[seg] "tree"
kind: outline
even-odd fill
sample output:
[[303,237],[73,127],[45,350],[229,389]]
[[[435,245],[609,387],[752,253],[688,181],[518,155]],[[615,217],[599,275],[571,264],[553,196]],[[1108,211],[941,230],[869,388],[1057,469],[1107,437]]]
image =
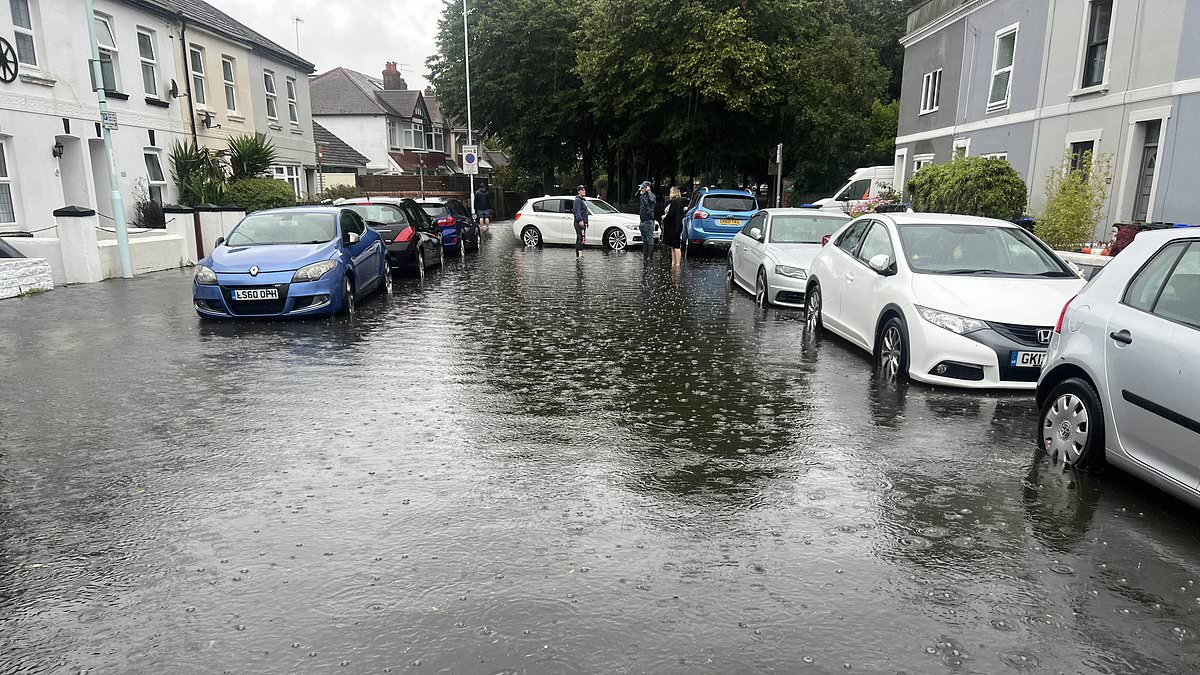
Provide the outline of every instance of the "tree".
[[907,188],[911,196],[912,208],[919,212],[947,213],[986,217],[1012,221],[1024,215],[1027,196],[1026,184],[1006,160],[978,157],[956,158],[949,163],[925,166],[909,180]]
[[[1076,250],[1093,237],[1107,199],[1107,188],[1112,175],[1112,157],[1105,154],[1093,155],[1090,151],[1077,158],[1068,151],[1064,156],[1061,165],[1051,169],[1046,180],[1046,202],[1041,217],[1036,221],[1035,234],[1053,248],[1063,250]],[[1077,159],[1078,163],[1072,169],[1072,162]]]

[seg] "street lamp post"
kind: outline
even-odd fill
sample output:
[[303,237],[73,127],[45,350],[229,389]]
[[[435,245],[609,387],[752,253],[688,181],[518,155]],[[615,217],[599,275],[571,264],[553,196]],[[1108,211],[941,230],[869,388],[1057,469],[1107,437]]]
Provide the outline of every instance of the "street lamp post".
[[128,227],[121,194],[119,188],[113,157],[111,131],[109,127],[109,118],[96,30],[94,4],[93,0],[85,0],[86,19],[89,30],[92,75],[101,118],[101,131],[105,158],[109,173],[111,196],[121,272],[123,278],[132,278],[133,274],[128,235]]
[[[470,74],[469,59],[469,48],[467,14],[467,0],[463,0],[464,51],[465,78],[466,88],[467,132],[467,146],[474,146],[471,114]],[[474,174],[468,174],[469,181],[470,199],[472,214],[476,211],[475,205]]]

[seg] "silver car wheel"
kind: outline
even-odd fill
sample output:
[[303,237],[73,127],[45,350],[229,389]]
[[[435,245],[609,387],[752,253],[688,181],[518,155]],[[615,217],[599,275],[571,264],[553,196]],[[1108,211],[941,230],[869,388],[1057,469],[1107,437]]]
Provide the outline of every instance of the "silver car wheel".
[[815,335],[821,320],[820,315],[822,308],[822,300],[820,291],[817,287],[813,287],[806,300],[805,330],[811,335]]
[[614,229],[608,233],[606,242],[609,249],[616,251],[626,250],[628,243],[627,236],[623,231]]
[[1088,410],[1083,400],[1071,393],[1064,393],[1055,400],[1045,415],[1042,428],[1042,437],[1047,453],[1060,459],[1066,465],[1073,465],[1087,446],[1090,431]]
[[384,278],[383,290],[386,295],[391,295],[393,292],[393,278],[390,263],[385,259],[383,272]]
[[883,376],[887,380],[895,380],[899,372],[903,353],[903,346],[902,337],[899,330],[896,326],[889,326],[885,331],[881,343],[880,361]]
[[418,249],[416,262],[417,274],[418,278],[423,280],[426,274],[426,268],[425,257],[423,249]]
[[537,247],[540,243],[541,237],[539,231],[532,227],[527,227],[522,233],[522,240],[526,247]]
[[760,269],[757,277],[755,297],[756,304],[761,308],[767,308],[768,304],[768,289],[765,271]]

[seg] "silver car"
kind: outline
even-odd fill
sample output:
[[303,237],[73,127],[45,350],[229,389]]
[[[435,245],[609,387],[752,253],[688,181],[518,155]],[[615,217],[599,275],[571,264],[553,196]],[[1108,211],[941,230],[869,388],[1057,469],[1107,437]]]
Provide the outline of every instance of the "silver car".
[[1108,461],[1200,507],[1200,228],[1183,228],[1144,232],[1098,274],[1062,310],[1036,391],[1040,411],[1038,444],[1051,455],[1082,469]]

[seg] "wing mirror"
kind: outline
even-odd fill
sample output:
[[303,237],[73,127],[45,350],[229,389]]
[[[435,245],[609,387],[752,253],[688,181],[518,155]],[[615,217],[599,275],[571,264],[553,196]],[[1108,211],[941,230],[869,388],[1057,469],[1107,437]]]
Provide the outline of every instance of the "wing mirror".
[[219,247],[220,246],[225,242],[225,238],[222,236],[216,239],[215,243],[215,247]]
[[756,227],[751,229],[749,233],[750,237],[761,242],[762,238],[762,230]]
[[821,243],[822,247],[827,246],[832,236],[828,235],[824,235],[823,237],[822,235]]
[[361,238],[359,234],[355,232],[348,232],[345,237],[345,241],[346,245],[353,245],[359,242]]
[[868,262],[869,266],[878,273],[885,276],[889,276],[895,272],[891,257],[885,254],[879,254],[872,257]]

